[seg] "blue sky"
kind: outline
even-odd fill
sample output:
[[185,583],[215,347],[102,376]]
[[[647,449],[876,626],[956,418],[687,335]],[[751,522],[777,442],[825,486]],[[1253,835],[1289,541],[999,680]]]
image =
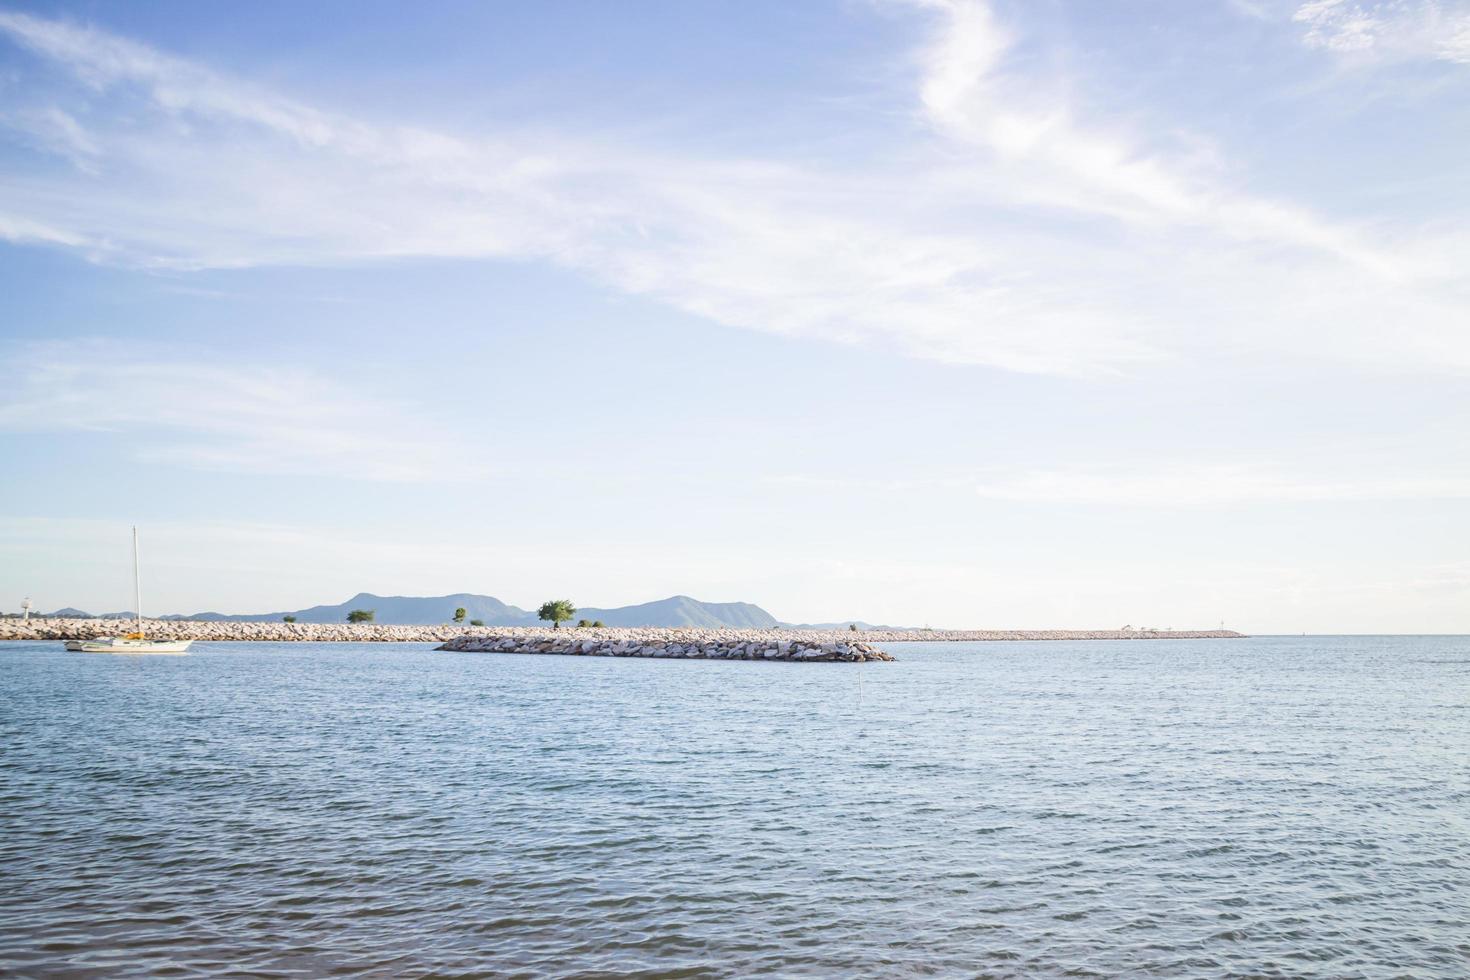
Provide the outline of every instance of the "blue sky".
[[0,5],[0,480],[0,608],[127,605],[126,526],[143,526],[151,611],[255,611],[339,600],[354,592],[486,592],[525,606],[555,594],[608,605],[673,594],[760,602],[781,618],[989,626],[1231,625],[1266,631],[1470,631],[1470,397],[1470,169],[1470,2],[1266,0],[853,3],[439,4],[410,18],[397,4],[16,4]]

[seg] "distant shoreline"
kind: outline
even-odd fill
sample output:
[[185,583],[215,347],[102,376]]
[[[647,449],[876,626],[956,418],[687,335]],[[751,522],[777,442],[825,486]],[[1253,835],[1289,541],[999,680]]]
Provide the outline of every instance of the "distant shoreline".
[[[444,642],[461,637],[530,640],[577,637],[615,642],[689,640],[729,643],[772,642],[879,644],[917,642],[1088,640],[1229,639],[1245,636],[1232,630],[1183,631],[1103,630],[838,630],[639,627],[627,628],[472,627],[455,625],[333,624],[159,620],[145,620],[144,629],[149,637],[203,641],[305,642]],[[112,619],[47,619],[34,617],[27,623],[13,619],[0,620],[0,640],[65,640],[124,634],[133,629],[133,621]]]

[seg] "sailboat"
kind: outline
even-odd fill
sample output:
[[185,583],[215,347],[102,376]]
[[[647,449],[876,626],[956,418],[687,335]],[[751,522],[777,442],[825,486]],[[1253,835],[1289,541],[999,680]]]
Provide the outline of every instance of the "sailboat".
[[97,637],[90,640],[67,640],[64,648],[73,652],[131,654],[186,654],[192,641],[182,640],[148,639],[144,633],[139,568],[137,527],[132,528],[135,598],[135,630],[123,636]]

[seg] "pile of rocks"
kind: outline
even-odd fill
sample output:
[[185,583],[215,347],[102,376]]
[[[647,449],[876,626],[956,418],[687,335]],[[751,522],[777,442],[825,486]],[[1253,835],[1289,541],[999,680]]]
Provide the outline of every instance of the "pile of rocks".
[[[517,640],[533,644],[553,640],[565,644],[595,640],[600,650],[604,644],[671,645],[685,649],[709,645],[723,649],[750,648],[779,650],[794,648],[801,650],[846,647],[859,650],[867,658],[873,643],[1026,640],[1172,639],[1235,638],[1243,635],[1229,630],[1194,631],[1126,630],[1095,631],[977,630],[873,630],[650,628],[614,628],[470,627],[453,625],[317,624],[273,622],[217,622],[174,620],[145,620],[144,630],[152,638],[212,641],[417,642],[443,643],[452,640]],[[82,639],[127,633],[135,628],[132,620],[31,618],[28,623],[18,619],[0,619],[0,640],[49,640]]]
[[761,630],[640,629],[636,630],[581,629],[558,631],[540,631],[542,635],[519,635],[462,636],[452,639],[436,649],[452,651],[587,656],[817,662],[846,662],[891,661],[895,658],[868,643],[846,639],[829,639],[819,634],[802,636],[799,640],[777,634],[781,631]]
[[[142,628],[149,638],[209,641],[408,642],[440,642],[465,633],[467,628],[447,624],[430,626],[363,624],[314,624],[271,622],[217,622],[147,619]],[[61,640],[123,635],[137,628],[132,619],[48,619],[32,617],[28,623],[15,619],[0,620],[0,640]]]
[[1149,630],[1132,628],[1116,630],[956,630],[924,629],[857,631],[848,635],[865,640],[945,642],[1039,640],[1105,640],[1202,639],[1245,638],[1245,634],[1230,630]]

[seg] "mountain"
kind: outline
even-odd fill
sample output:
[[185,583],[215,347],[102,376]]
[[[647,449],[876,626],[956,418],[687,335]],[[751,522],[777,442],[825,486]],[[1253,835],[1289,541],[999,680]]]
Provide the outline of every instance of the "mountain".
[[777,620],[762,608],[748,603],[706,603],[681,594],[667,599],[648,603],[609,609],[590,608],[578,610],[578,618],[603,621],[609,627],[631,627],[635,626],[768,628],[779,625]]
[[369,593],[360,593],[343,603],[332,605],[319,605],[304,609],[260,614],[225,614],[206,612],[189,616],[164,617],[204,621],[245,622],[278,621],[289,614],[301,623],[342,623],[353,609],[369,609],[375,612],[375,622],[384,624],[429,625],[449,622],[456,607],[464,607],[467,612],[466,621],[480,619],[488,625],[536,625],[538,621],[534,613],[504,603],[493,597],[463,593],[432,597],[380,596]]
[[[306,609],[258,614],[233,615],[208,612],[187,616],[170,616],[162,618],[207,621],[247,622],[278,621],[289,614],[302,623],[342,623],[352,609],[373,609],[377,624],[429,625],[449,622],[456,606],[467,610],[466,622],[478,619],[490,626],[544,626],[534,612],[512,606],[490,596],[463,593],[434,597],[379,596],[362,592],[342,604],[314,606]],[[602,620],[607,626],[681,626],[763,628],[779,625],[776,619],[760,607],[747,603],[708,603],[681,595],[649,603],[615,608],[579,608],[576,619]]]
[[[463,593],[432,597],[382,596],[361,592],[345,602],[296,610],[254,614],[223,614],[215,612],[161,616],[166,620],[188,620],[212,622],[254,622],[279,621],[288,615],[303,623],[344,623],[349,612],[358,609],[374,610],[377,624],[430,625],[449,622],[456,607],[466,608],[466,621],[480,620],[489,626],[543,626],[534,612],[507,604],[491,596]],[[615,608],[588,607],[579,609],[575,619],[600,620],[609,627],[649,626],[762,629],[780,626],[799,629],[843,629],[850,621],[828,624],[785,624],[757,605],[741,602],[718,603],[704,602],[685,595],[677,595],[663,600]],[[58,618],[94,618],[82,610],[66,608],[49,615]],[[98,618],[131,618],[132,613],[110,613]],[[875,628],[858,620],[859,629]]]

